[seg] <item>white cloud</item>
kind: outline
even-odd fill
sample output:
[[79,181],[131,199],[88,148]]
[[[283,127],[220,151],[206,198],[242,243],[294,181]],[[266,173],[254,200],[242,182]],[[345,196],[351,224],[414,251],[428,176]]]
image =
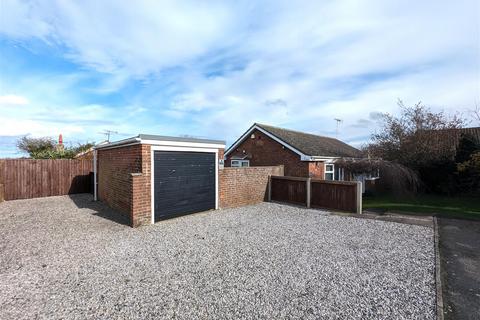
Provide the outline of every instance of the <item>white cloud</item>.
[[43,10],[41,3],[34,1],[29,2],[25,1],[9,0],[2,0],[0,3],[0,32],[10,37],[17,38],[24,38],[37,37],[46,40],[46,37],[50,35],[53,30],[51,24],[45,20],[43,16],[38,16],[36,13]]
[[[132,110],[122,109],[127,114],[133,110],[158,112],[166,118],[158,130],[176,131],[170,120],[188,122],[188,131],[207,136],[227,138],[230,142],[254,121],[270,123],[325,134],[333,132],[335,127],[334,116],[344,119],[340,137],[353,141],[368,134],[373,129],[355,125],[372,111],[396,112],[396,99],[401,98],[409,105],[420,100],[436,108],[444,107],[451,111],[467,108],[480,100],[480,24],[480,3],[474,0],[446,1],[410,1],[392,2],[376,0],[366,1],[244,1],[233,4],[228,2],[168,1],[154,2],[84,1],[80,3],[60,1],[44,1],[18,2],[2,1],[0,33],[20,41],[39,39],[60,50],[66,49],[65,57],[91,71],[109,74],[104,83],[91,91],[101,94],[114,92],[130,81],[141,79],[149,89],[140,89],[130,101],[125,103]],[[65,106],[63,111],[54,113],[68,121],[116,119],[107,109],[98,110],[77,100],[71,95],[63,98],[65,91],[72,90],[77,79],[73,78],[64,85],[49,86],[50,79],[23,86],[30,101],[44,101],[46,95],[50,106]],[[126,131],[134,130],[135,123],[126,125],[117,121]],[[154,90],[164,93],[168,97],[160,100]]]
[[140,1],[136,2],[102,1],[89,0],[79,3],[68,1],[32,1],[27,3],[18,1],[8,1],[2,9],[4,16],[14,17],[0,25],[0,32],[12,37],[39,37],[60,45],[65,45],[69,49],[67,56],[73,60],[102,72],[126,74],[130,76],[143,76],[170,66],[193,59],[220,43],[228,42],[229,21],[234,21],[234,12],[221,2],[206,4],[195,1]]
[[21,105],[25,105],[29,103],[29,100],[22,96],[15,95],[9,94],[11,95],[1,95],[0,98],[0,106],[12,106],[12,105],[16,106]]
[[0,122],[4,124],[0,128],[0,136],[25,135],[29,134],[36,137],[47,136],[55,137],[61,133],[70,137],[76,134],[85,133],[83,126],[68,124],[59,124],[54,122],[44,121],[39,121],[27,119],[22,119],[0,116]]

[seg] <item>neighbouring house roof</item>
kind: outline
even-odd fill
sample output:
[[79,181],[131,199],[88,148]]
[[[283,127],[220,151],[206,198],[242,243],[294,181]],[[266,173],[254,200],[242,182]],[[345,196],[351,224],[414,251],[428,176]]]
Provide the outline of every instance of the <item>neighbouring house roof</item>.
[[465,135],[465,136],[469,136],[479,143],[480,143],[480,127],[472,127],[468,128],[449,129],[439,130],[432,130],[432,133],[444,139],[446,139],[450,140],[450,142],[456,146],[459,142],[461,137]]
[[427,139],[433,143],[438,144],[444,148],[445,148],[447,152],[450,152],[451,156],[454,157],[457,149],[462,137],[469,137],[475,141],[480,144],[480,127],[472,127],[468,128],[455,128],[447,129],[431,130],[427,131]]
[[262,124],[256,123],[243,135],[226,151],[225,155],[228,155],[256,129],[265,133],[275,140],[302,156],[302,160],[314,160],[310,158],[357,158],[362,156],[361,151],[339,140],[334,138],[316,135]]
[[121,147],[126,145],[143,144],[161,145],[180,146],[190,145],[193,146],[209,146],[213,148],[223,148],[225,145],[225,141],[219,140],[201,139],[186,137],[177,137],[156,135],[144,134],[140,134],[130,138],[108,143],[103,145],[98,145],[93,148],[98,149],[105,149]]

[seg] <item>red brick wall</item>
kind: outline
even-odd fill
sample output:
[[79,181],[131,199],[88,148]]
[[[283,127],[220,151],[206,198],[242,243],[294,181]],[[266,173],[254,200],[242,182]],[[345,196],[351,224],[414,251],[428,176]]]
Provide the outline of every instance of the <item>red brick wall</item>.
[[314,162],[309,162],[309,177],[315,178],[324,179],[325,163],[321,161],[316,161]]
[[110,149],[98,150],[98,171],[97,175],[98,187],[98,198],[106,203],[110,206],[126,216],[130,217],[131,209],[131,195],[132,191],[131,184],[131,173],[136,173],[141,171],[142,156],[141,151],[141,145],[134,145],[125,147]]
[[283,176],[283,166],[264,166],[260,167],[232,168],[225,168],[219,172],[219,205],[221,209],[249,205],[261,202],[266,199],[268,183],[268,177],[271,175]]
[[141,151],[142,157],[141,172],[131,175],[132,183],[132,196],[131,221],[133,228],[142,225],[147,225],[151,223],[151,149],[150,145],[141,145]]
[[220,160],[224,158],[224,149],[218,149],[218,160]]
[[232,156],[243,156],[246,154],[251,156],[247,158],[250,160],[250,166],[271,166],[284,165],[284,172],[286,176],[291,176],[308,177],[309,173],[309,163],[300,160],[300,156],[292,151],[284,147],[279,143],[257,130],[253,131],[255,135],[255,139],[248,138],[236,148],[236,150],[229,154],[225,162],[225,166],[230,167],[230,161]]
[[98,150],[98,198],[106,203],[120,213],[128,217],[132,226],[137,226],[150,221],[150,146],[146,145],[135,145],[123,147],[103,150]]

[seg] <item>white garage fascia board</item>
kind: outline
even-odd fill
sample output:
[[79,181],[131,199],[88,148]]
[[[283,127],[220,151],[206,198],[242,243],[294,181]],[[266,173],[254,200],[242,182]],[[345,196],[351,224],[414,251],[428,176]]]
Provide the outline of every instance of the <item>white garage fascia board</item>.
[[219,182],[218,161],[219,163],[218,154],[218,148],[206,148],[190,147],[168,146],[162,146],[152,145],[150,153],[151,159],[150,167],[151,183],[151,224],[155,224],[155,215],[154,208],[155,210],[154,201],[154,151],[175,151],[194,152],[215,153],[215,210],[218,210],[219,206]]
[[131,139],[123,140],[115,142],[100,146],[96,147],[94,147],[94,150],[105,150],[123,147],[140,144],[141,142],[139,138],[133,138],[135,139]]
[[146,144],[154,146],[175,146],[182,147],[203,148],[225,148],[225,144],[216,144],[197,142],[193,142],[173,141],[151,140],[140,140],[141,144]]
[[123,147],[140,144],[146,144],[154,146],[173,146],[186,147],[209,148],[225,148],[225,144],[204,142],[185,141],[165,140],[156,140],[142,139],[139,137],[130,138],[114,142],[103,145],[95,146],[94,149],[97,150],[104,150]]

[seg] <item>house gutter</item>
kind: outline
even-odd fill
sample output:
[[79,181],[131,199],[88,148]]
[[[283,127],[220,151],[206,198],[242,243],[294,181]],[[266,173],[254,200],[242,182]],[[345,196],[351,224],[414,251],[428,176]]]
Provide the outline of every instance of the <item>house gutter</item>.
[[321,161],[329,163],[335,162],[333,161],[340,159],[340,157],[322,156],[311,156],[305,159],[303,158],[300,160],[305,161],[313,162],[317,161]]

